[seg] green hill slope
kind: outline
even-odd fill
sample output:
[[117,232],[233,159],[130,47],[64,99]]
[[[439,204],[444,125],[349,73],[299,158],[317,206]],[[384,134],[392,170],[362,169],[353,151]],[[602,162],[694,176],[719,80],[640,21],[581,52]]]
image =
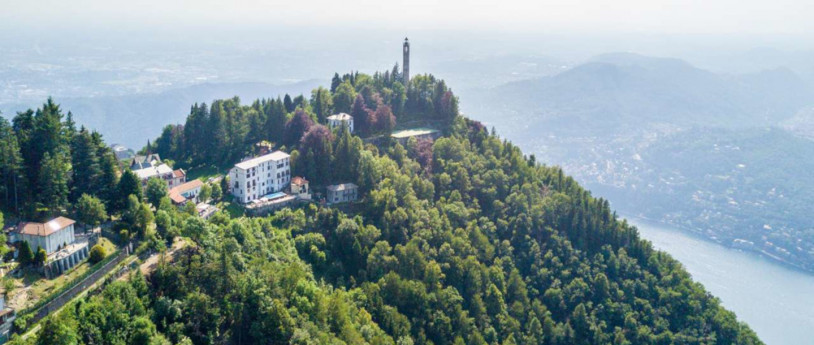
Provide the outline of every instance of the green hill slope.
[[[76,339],[86,343],[113,342],[279,344],[760,344],[755,334],[689,276],[680,263],[640,239],[636,229],[616,217],[605,200],[595,198],[558,168],[542,165],[532,156],[526,156],[515,146],[486,131],[482,125],[459,116],[447,122],[444,135],[433,143],[411,141],[404,147],[395,143],[362,146],[345,131],[321,144],[338,149],[323,163],[338,175],[339,167],[354,166],[350,179],[359,185],[363,199],[342,209],[309,205],[265,218],[231,218],[223,212],[206,222],[168,207],[158,207],[158,232],[148,241],[170,240],[179,233],[195,243],[172,264],[164,263],[146,280],[136,276],[128,283],[116,283],[97,296],[65,310],[40,331],[38,342],[50,339]],[[304,141],[290,144],[305,155],[292,157],[295,173],[299,158],[322,163],[319,154]],[[239,107],[217,114],[227,121],[240,122],[245,111]],[[333,182],[333,173],[321,177],[324,183]]]

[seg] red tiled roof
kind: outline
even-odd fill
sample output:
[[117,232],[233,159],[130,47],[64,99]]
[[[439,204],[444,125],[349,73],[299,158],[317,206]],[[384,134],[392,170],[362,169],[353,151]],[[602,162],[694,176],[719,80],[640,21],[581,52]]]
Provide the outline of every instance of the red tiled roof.
[[179,193],[179,194],[192,189],[199,188],[203,186],[203,182],[199,180],[195,179],[195,180],[190,181],[175,187],[170,190],[169,193],[170,195],[174,193]]
[[301,177],[297,176],[293,178],[292,177],[291,183],[297,185],[303,185],[307,183],[308,183],[308,181]]
[[48,236],[75,223],[74,220],[64,217],[58,217],[46,223],[26,222],[20,223],[18,226],[18,232],[22,234],[41,236]]
[[169,197],[174,203],[179,204],[180,204],[186,201],[186,198],[181,195],[177,193],[171,193],[170,192]]
[[173,173],[174,177],[178,178],[186,176],[186,174],[184,170],[182,169],[176,169],[178,170],[174,170]]

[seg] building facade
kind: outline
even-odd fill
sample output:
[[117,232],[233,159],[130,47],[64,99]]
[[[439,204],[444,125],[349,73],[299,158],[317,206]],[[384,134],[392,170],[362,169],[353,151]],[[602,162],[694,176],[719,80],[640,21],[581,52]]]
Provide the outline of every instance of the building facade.
[[130,160],[130,166],[129,164],[131,170],[138,170],[147,168],[151,167],[155,167],[161,164],[161,160],[159,154],[150,154],[145,156],[141,155],[137,155]]
[[298,176],[299,177],[294,177],[291,181],[291,185],[290,190],[291,194],[302,200],[311,200],[311,192],[309,188],[309,181],[303,178]]
[[38,247],[44,249],[49,255],[59,250],[66,244],[74,243],[75,239],[74,234],[74,227],[75,221],[65,217],[58,217],[46,223],[25,222],[20,224],[15,235],[15,242],[20,241],[27,242],[32,251],[36,251]]
[[353,134],[354,128],[354,121],[353,117],[346,113],[335,114],[327,117],[329,127],[332,129],[337,128],[343,125],[343,124],[347,126],[349,131]]
[[112,144],[111,147],[117,160],[123,160],[132,159],[135,155],[135,153],[130,149],[120,144]]
[[327,186],[326,200],[328,204],[331,204],[356,201],[358,196],[358,186],[352,183],[346,183],[342,184],[331,185]]
[[269,154],[247,160],[235,165],[229,172],[231,193],[239,203],[246,204],[269,194],[279,192],[288,187],[291,178],[290,173],[290,155],[281,151],[276,151]]
[[143,187],[146,187],[148,180],[152,178],[158,178],[166,182],[169,187],[172,182],[174,178],[174,173],[172,169],[166,164],[158,164],[160,165],[146,167],[141,169],[133,170],[133,173],[138,177],[141,182]]
[[75,221],[65,217],[58,217],[44,224],[31,222],[21,223],[15,233],[12,242],[27,242],[32,251],[37,251],[39,247],[46,251],[47,257],[43,269],[46,277],[52,277],[65,272],[78,264],[89,256],[89,246],[95,243],[96,237],[81,235],[79,239],[75,238],[74,229]]
[[199,200],[198,199],[203,183],[198,179],[192,181],[184,183],[169,190],[169,197],[174,204],[181,205],[185,204],[190,201],[197,204]]
[[186,172],[182,169],[177,169],[173,171],[173,174],[172,178],[168,181],[168,188],[171,189],[186,183]]
[[6,306],[4,297],[0,296],[0,345],[6,342],[10,339],[13,323],[16,318],[16,314],[15,310],[11,308]]
[[130,160],[129,167],[140,180],[143,187],[146,187],[148,180],[152,178],[158,178],[166,182],[169,190],[186,182],[186,172],[182,169],[173,170],[169,165],[162,163],[159,154],[151,154],[144,156],[136,156]]

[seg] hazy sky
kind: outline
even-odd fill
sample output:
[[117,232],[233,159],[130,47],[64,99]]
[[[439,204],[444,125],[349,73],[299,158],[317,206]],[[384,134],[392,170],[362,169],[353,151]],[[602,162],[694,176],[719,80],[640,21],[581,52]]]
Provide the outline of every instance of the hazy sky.
[[154,29],[161,30],[205,27],[218,28],[337,27],[409,30],[468,30],[543,33],[605,33],[732,34],[808,34],[814,31],[814,1],[808,0],[551,0],[524,1],[512,0],[491,1],[483,0],[460,1],[456,0],[401,0],[393,1],[371,0],[344,1],[334,0],[291,0],[281,1],[235,0],[231,1],[199,0],[170,1],[166,0],[135,0],[121,1],[99,0],[0,0],[0,24],[5,34],[14,35],[10,30],[53,29]]

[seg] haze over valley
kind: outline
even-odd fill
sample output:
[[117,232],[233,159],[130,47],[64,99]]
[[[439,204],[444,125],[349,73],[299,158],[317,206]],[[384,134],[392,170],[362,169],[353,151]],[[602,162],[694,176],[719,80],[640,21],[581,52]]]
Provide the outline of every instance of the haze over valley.
[[[774,31],[751,33],[739,20],[699,20],[698,27],[683,27],[679,18],[691,15],[675,4],[676,17],[663,24],[674,29],[656,32],[659,22],[639,17],[638,28],[604,32],[606,15],[576,13],[557,23],[557,10],[548,15],[548,24],[518,9],[539,10],[533,3],[514,6],[516,11],[496,9],[493,14],[474,7],[468,15],[438,25],[443,20],[421,17],[415,8],[404,11],[422,20],[393,15],[388,6],[359,5],[379,15],[364,24],[335,22],[355,14],[318,1],[322,9],[304,21],[296,5],[261,15],[250,10],[252,4],[224,10],[222,17],[191,4],[173,5],[212,21],[211,27],[185,17],[157,16],[144,22],[123,20],[120,27],[103,31],[78,24],[86,13],[77,13],[77,27],[62,31],[27,27],[19,35],[0,35],[0,116],[11,121],[19,112],[44,106],[50,96],[77,125],[101,132],[105,145],[120,144],[139,152],[162,150],[162,158],[195,173],[203,183],[220,183],[219,168],[230,167],[247,152],[241,140],[268,144],[269,128],[287,133],[299,122],[326,122],[324,114],[305,114],[320,102],[311,92],[323,86],[330,104],[340,83],[351,85],[346,112],[387,109],[397,115],[384,130],[367,123],[365,144],[375,143],[401,124],[438,125],[445,137],[456,131],[468,152],[443,140],[438,148],[405,142],[406,154],[395,148],[365,146],[349,133],[326,151],[356,148],[372,157],[403,157],[389,172],[404,174],[365,190],[364,204],[388,195],[375,188],[403,194],[403,185],[429,181],[419,195],[426,214],[440,212],[461,242],[482,246],[485,237],[498,236],[485,219],[463,221],[516,202],[519,191],[542,194],[539,207],[526,210],[559,225],[580,230],[596,224],[576,224],[584,214],[562,206],[586,196],[567,186],[570,174],[591,196],[604,198],[589,208],[614,229],[628,229],[603,211],[611,209],[641,225],[643,238],[671,254],[683,264],[665,264],[681,273],[684,268],[736,314],[710,317],[739,325],[735,329],[750,337],[748,326],[736,322],[745,320],[767,344],[805,344],[814,316],[805,304],[810,300],[794,295],[814,286],[814,41],[808,39],[805,23],[789,15],[789,24],[766,13],[766,23],[774,23]],[[379,231],[398,220],[415,220],[393,210],[374,214],[368,206],[358,217],[343,219],[342,226],[359,226],[346,234],[358,242],[344,246],[323,237],[321,242],[303,228],[321,229],[323,219],[309,212],[301,227],[296,218],[273,218],[268,224],[287,227],[285,260],[308,266],[308,283],[343,290],[341,304],[353,299],[343,294],[366,284],[396,284],[383,274],[363,283],[365,268],[388,264],[424,244],[406,249],[425,229]],[[574,194],[516,187],[469,191],[478,198],[442,188],[472,189],[471,185],[489,184],[503,177],[486,157],[502,141],[508,156],[513,143],[525,155],[510,164],[543,165],[550,184]],[[500,274],[482,274],[487,283],[505,289],[549,285],[534,293],[555,304],[559,293],[578,295],[580,286],[604,286],[594,272],[587,283],[574,278],[558,259],[547,258],[563,277],[554,278],[547,268],[530,265],[540,276],[513,277],[506,283]],[[401,84],[402,53],[399,49],[407,34],[411,43],[410,71],[414,77],[430,72],[409,111],[392,96]],[[516,264],[507,258],[541,249],[519,245],[541,239],[530,234],[523,240],[514,228],[511,243],[470,254],[510,272]],[[436,327],[444,322],[417,325],[423,314],[399,315],[413,306],[376,307],[398,316],[381,329],[359,326],[380,336],[398,333],[406,345],[419,327]],[[232,250],[261,261],[280,253],[250,252],[245,235],[236,229],[265,221],[243,215],[216,225]],[[610,255],[609,263],[595,264],[610,270],[616,254],[604,253],[611,247],[590,242],[608,234],[597,230],[597,237],[575,231],[555,245],[582,254]],[[672,283],[665,277],[636,273],[636,279],[610,284],[619,296],[599,297],[588,307],[643,291],[642,285]],[[564,299],[553,309],[559,328],[541,327],[563,339],[574,336],[572,321],[583,312],[570,312],[577,304]],[[305,150],[309,131],[275,138],[275,147],[290,151],[295,159],[316,161],[317,153]],[[332,169],[316,169],[317,162],[307,166],[311,181],[336,179],[336,170],[352,181],[357,171],[328,158]],[[630,310],[587,313],[596,322],[605,316],[635,330]],[[519,310],[530,302],[496,308],[489,303],[488,313],[527,319]],[[360,263],[325,265],[351,247]],[[108,28],[106,22],[124,16],[118,9],[100,6],[99,14],[111,15],[93,24]],[[709,297],[701,285],[681,285],[681,294]],[[500,339],[501,326],[497,330],[479,319],[477,326],[492,340]],[[425,279],[432,281],[432,266],[418,277],[397,282],[403,287]],[[461,254],[472,248],[432,248],[433,255]],[[483,126],[500,138],[488,148],[480,136]],[[639,342],[673,335],[654,326],[654,333],[637,338]],[[619,329],[579,328],[586,333],[624,333]],[[585,30],[552,29],[557,24],[581,23]],[[631,253],[648,253],[638,242],[623,244]],[[764,5],[748,2],[733,17],[747,16],[747,11]],[[249,265],[237,259],[225,266],[239,272]],[[273,100],[290,95],[280,116]],[[8,28],[16,22],[0,15],[0,28]],[[465,298],[466,309],[484,302],[476,298]],[[490,172],[467,171],[461,160]],[[197,243],[199,250],[215,252],[212,243]],[[491,193],[513,197],[486,203]],[[759,305],[750,302],[771,286]],[[640,3],[631,4],[660,14],[660,10]],[[613,238],[618,243],[626,243],[628,232]],[[393,242],[392,256],[380,243]],[[458,113],[478,122],[458,122]],[[751,265],[742,272],[730,272],[739,265]],[[566,221],[553,215],[578,214]],[[393,315],[375,314],[376,323]],[[670,289],[659,290],[660,304]],[[444,289],[446,298],[463,298]],[[34,11],[20,2],[20,12]],[[492,290],[488,301],[501,300]],[[439,265],[438,273],[456,265]],[[426,159],[409,167],[405,161]],[[47,14],[63,6],[53,3]],[[530,318],[522,326],[534,330]],[[743,289],[745,283],[762,288]]]

